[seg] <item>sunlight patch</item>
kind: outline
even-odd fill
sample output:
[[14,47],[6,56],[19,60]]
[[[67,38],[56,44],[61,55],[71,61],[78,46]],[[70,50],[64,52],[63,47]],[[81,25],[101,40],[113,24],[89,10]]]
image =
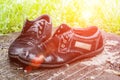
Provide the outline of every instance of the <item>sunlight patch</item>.
[[84,60],[86,61],[81,62],[82,64],[90,66],[91,65],[100,65],[104,64],[109,61],[112,63],[115,63],[117,61],[115,60],[119,58],[119,56],[115,56],[119,54],[119,51],[116,51],[111,53],[109,50],[112,49],[112,46],[116,46],[119,42],[118,41],[110,40],[106,40],[105,46],[106,45],[104,50],[101,54],[94,57],[89,60]]
[[120,42],[113,40],[106,40],[106,45],[115,46]]
[[103,53],[95,57],[94,57],[90,60],[85,61],[81,62],[82,64],[90,66],[91,65],[100,65],[104,64],[108,61],[111,61],[112,63],[116,61],[115,60],[119,58],[119,56],[114,56],[117,54],[119,54],[119,52],[116,52],[112,53],[107,51],[109,50],[105,49]]

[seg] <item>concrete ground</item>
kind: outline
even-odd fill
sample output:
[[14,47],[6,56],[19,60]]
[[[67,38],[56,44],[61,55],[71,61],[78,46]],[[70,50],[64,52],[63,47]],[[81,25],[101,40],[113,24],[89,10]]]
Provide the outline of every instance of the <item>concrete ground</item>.
[[11,43],[19,34],[20,33],[13,33],[8,35],[0,36],[0,80],[120,80],[120,36],[114,34],[103,32],[104,37],[105,41],[105,47],[104,51],[100,54],[94,57],[87,59],[86,59],[79,61],[74,62],[70,64],[66,64],[66,65],[59,68],[47,69],[45,69],[41,68],[32,70],[29,72],[28,72],[25,70],[19,65],[15,63],[10,63],[8,57],[8,48]]

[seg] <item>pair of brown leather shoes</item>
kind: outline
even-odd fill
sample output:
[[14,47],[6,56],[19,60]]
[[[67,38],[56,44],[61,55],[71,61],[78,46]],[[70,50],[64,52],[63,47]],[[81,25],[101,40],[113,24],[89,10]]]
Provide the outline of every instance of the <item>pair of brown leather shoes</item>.
[[75,29],[71,28],[67,25],[62,23],[54,33],[52,36],[52,23],[50,17],[47,15],[43,15],[32,21],[26,20],[23,29],[21,33],[10,46],[9,49],[8,53],[10,60],[14,61],[15,60],[27,65],[39,67],[59,67],[77,60],[82,60],[80,59],[91,57],[96,55],[100,53],[104,49],[103,44],[103,39],[100,31],[97,27],[93,26],[92,27]]

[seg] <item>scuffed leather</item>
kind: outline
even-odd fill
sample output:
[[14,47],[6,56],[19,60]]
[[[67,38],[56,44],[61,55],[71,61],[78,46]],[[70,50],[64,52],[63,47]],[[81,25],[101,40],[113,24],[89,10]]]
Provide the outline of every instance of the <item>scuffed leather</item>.
[[21,63],[27,62],[28,64],[33,60],[38,58],[40,51],[38,47],[38,45],[39,45],[50,38],[52,33],[52,25],[50,17],[47,15],[43,15],[41,16],[36,19],[32,21],[26,20],[25,24],[24,25],[20,35],[16,38],[10,46],[8,52],[9,57],[17,59],[24,62]]

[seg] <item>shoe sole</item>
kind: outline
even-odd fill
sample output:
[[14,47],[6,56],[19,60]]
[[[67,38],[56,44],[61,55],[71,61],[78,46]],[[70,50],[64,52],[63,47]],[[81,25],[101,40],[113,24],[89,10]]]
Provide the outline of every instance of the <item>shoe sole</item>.
[[69,64],[78,60],[81,60],[86,58],[90,58],[97,55],[98,54],[100,54],[104,49],[103,45],[101,48],[97,49],[97,50],[84,55],[79,56],[67,62],[58,64],[51,64],[53,65],[49,64],[36,64],[25,61],[20,58],[18,57],[20,56],[15,56],[9,55],[9,57],[12,62],[16,62],[24,65],[29,65],[35,67],[48,68],[52,68],[64,66],[64,65]]
[[64,63],[55,64],[49,65],[51,64],[41,64],[40,68],[41,67],[47,67],[45,68],[49,67],[48,68],[60,67],[64,65],[69,64],[78,60],[80,60],[93,57],[101,53],[102,53],[102,52],[104,49],[104,47],[102,47],[97,50],[87,54],[79,56],[69,61]]
[[29,62],[28,62],[24,60],[23,60],[18,56],[9,55],[10,62],[14,62],[22,65],[23,66],[30,66],[28,65],[35,67],[40,67],[40,64],[36,64]]

